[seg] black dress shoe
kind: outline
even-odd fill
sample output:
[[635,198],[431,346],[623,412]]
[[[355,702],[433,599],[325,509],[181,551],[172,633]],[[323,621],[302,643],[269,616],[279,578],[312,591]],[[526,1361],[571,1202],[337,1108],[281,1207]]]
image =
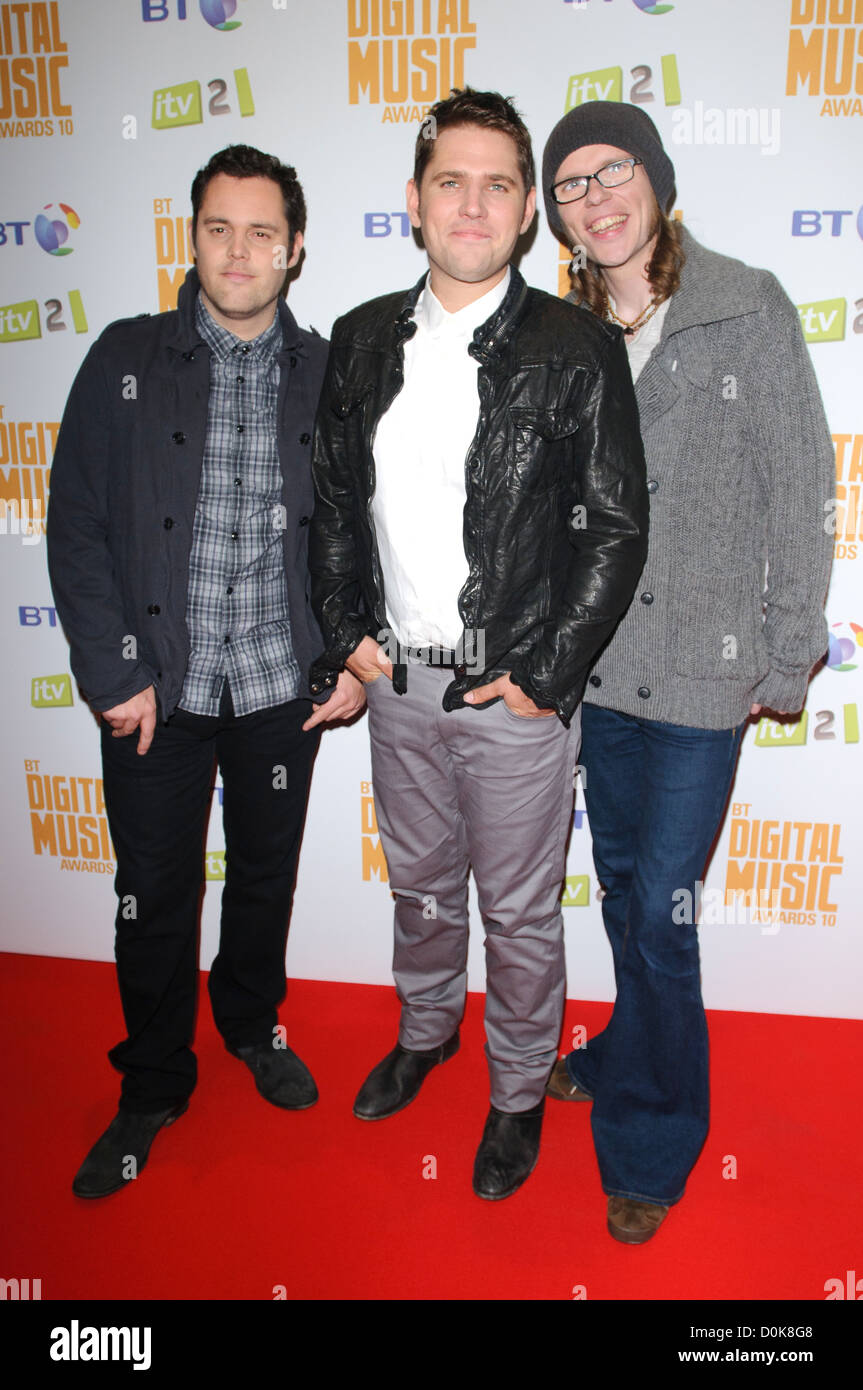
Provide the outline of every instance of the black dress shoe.
[[476,1157],[473,1179],[473,1189],[476,1195],[487,1200],[500,1200],[513,1194],[532,1172],[538,1159],[544,1104],[544,1099],[534,1108],[525,1112],[503,1113],[491,1107]]
[[120,1110],[88,1154],[72,1182],[73,1193],[82,1198],[100,1198],[111,1194],[129,1185],[145,1166],[153,1140],[160,1129],[173,1123],[189,1107],[187,1100],[166,1111],[141,1114]]
[[301,1059],[288,1047],[274,1047],[271,1041],[237,1048],[228,1047],[229,1052],[244,1062],[253,1074],[258,1091],[269,1102],[281,1108],[299,1110],[311,1107],[318,1099],[319,1093],[313,1077]]
[[434,1067],[452,1057],[459,1050],[459,1035],[457,1031],[446,1043],[427,1051],[409,1051],[399,1044],[372,1070],[357,1095],[352,1113],[362,1120],[377,1120],[389,1117],[406,1107],[417,1095],[427,1075]]

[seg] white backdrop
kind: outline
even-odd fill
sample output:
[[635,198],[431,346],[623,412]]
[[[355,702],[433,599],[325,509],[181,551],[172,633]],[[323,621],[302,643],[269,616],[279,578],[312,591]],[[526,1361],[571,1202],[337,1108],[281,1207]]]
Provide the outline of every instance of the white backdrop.
[[[111,960],[113,954],[113,861],[101,804],[97,727],[69,675],[68,649],[53,612],[42,534],[53,444],[69,385],[93,337],[113,318],[172,306],[189,257],[185,231],[191,177],[214,151],[233,141],[254,144],[296,165],[310,205],[305,260],[289,299],[297,319],[326,334],[336,316],[367,297],[413,284],[426,265],[402,215],[416,122],[458,80],[514,96],[533,134],[537,159],[551,127],[570,104],[600,96],[645,102],[677,167],[678,213],[707,246],[774,270],[800,309],[837,447],[836,561],[827,610],[835,643],[798,726],[763,724],[747,732],[731,810],[704,888],[720,892],[739,883],[780,891],[773,920],[720,920],[707,895],[701,934],[706,1002],[710,1007],[858,1017],[863,962],[859,712],[863,693],[863,417],[859,372],[863,343],[863,160],[861,156],[863,5],[851,0],[677,0],[672,6],[624,0],[316,0],[52,0],[0,6],[0,133],[5,157],[0,242],[0,545],[3,720],[3,950]],[[375,825],[366,727],[327,732],[315,772],[288,951],[292,976],[364,982],[390,981],[391,900]],[[611,961],[603,933],[583,802],[579,795],[564,897],[570,996],[594,1000],[613,997]],[[216,951],[223,841],[217,802],[209,831],[201,964],[207,967]],[[561,251],[542,218],[520,266],[531,283],[557,293]],[[475,910],[469,986],[483,989],[482,931]]]

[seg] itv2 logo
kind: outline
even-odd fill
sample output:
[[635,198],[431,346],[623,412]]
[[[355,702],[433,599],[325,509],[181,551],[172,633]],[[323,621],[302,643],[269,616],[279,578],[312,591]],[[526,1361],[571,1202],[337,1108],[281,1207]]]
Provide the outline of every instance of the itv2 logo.
[[[241,21],[231,19],[237,8],[237,0],[199,0],[200,14],[211,27],[224,32],[228,32],[241,27]],[[170,0],[141,0],[142,18],[143,22],[160,22],[170,18]],[[176,18],[184,22],[187,18],[187,0],[175,0]]]

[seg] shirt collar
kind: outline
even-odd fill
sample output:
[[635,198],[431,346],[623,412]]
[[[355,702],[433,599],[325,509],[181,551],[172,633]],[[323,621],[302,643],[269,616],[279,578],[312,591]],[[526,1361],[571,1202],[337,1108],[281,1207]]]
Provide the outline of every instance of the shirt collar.
[[508,265],[501,281],[485,294],[454,313],[448,312],[432,291],[428,276],[416,306],[415,315],[418,327],[434,338],[447,337],[471,338],[477,328],[489,319],[503,302],[510,284],[511,273]]
[[278,313],[274,315],[273,323],[254,340],[243,340],[215,321],[204,306],[199,292],[196,303],[196,328],[218,362],[224,362],[241,355],[246,364],[256,363],[266,366],[277,356],[281,348],[283,335]]

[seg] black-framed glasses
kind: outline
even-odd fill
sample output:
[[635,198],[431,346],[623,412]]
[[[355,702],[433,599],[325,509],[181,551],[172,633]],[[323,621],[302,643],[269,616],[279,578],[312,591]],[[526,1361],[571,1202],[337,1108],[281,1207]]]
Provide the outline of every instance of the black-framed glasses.
[[635,166],[642,165],[644,161],[636,156],[610,161],[595,173],[575,176],[560,181],[552,186],[551,191],[554,201],[561,206],[581,199],[587,194],[590,181],[595,180],[604,188],[615,188],[633,179]]

